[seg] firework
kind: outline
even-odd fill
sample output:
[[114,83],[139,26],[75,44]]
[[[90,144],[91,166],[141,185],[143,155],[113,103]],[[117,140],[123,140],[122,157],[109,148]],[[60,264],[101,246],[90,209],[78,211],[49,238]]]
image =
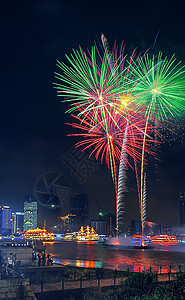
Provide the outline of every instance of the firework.
[[[152,56],[151,60],[148,53],[143,57],[138,57],[137,64],[133,62],[130,67],[130,71],[132,75],[131,83],[132,89],[132,93],[137,101],[137,106],[145,104],[147,108],[145,113],[146,117],[145,134],[147,134],[148,126],[150,120],[152,117],[155,121],[156,134],[159,126],[159,122],[168,123],[168,120],[181,114],[184,109],[185,91],[185,87],[184,83],[185,79],[185,69],[180,62],[178,63],[173,55],[168,61],[167,57],[163,57],[161,52],[157,56]],[[142,227],[142,232],[144,227],[144,213],[143,209],[144,203],[144,168],[145,146],[145,136],[144,134],[141,165],[140,186],[140,203]]]
[[[68,112],[72,112],[76,111],[77,107],[83,107],[83,111],[81,111],[81,115],[85,116],[92,112],[98,112],[103,113],[106,108],[113,104],[116,99],[123,93],[123,75],[125,71],[124,66],[125,57],[120,56],[115,62],[112,61],[113,66],[111,68],[106,53],[101,57],[95,45],[91,50],[91,52],[85,53],[81,48],[78,50],[73,50],[71,57],[67,56],[70,66],[58,61],[57,66],[63,71],[62,75],[55,72],[55,77],[60,81],[54,84],[59,96],[65,97],[65,102],[70,102],[71,106]],[[96,119],[96,114],[92,117]],[[115,72],[111,72],[113,68]]]
[[[115,115],[115,119],[113,120],[110,113],[106,113],[105,119],[102,119],[102,115],[97,115],[96,121],[91,119],[90,114],[85,120],[81,119],[77,116],[73,115],[75,122],[67,125],[69,125],[81,131],[78,133],[73,133],[68,135],[72,136],[81,137],[80,141],[76,143],[76,147],[81,147],[82,151],[90,150],[89,158],[94,154],[96,159],[100,158],[100,159],[103,164],[104,158],[111,171],[113,180],[115,185],[116,201],[116,217],[117,231],[120,231],[121,225],[123,223],[124,213],[124,199],[126,170],[129,166],[134,170],[134,164],[131,164],[130,159],[131,157],[135,163],[141,161],[142,157],[142,146],[146,119],[141,115],[129,112],[129,115],[127,112],[127,118],[123,118],[118,114]],[[150,148],[151,143],[155,141],[149,135],[146,138],[145,149],[146,153],[153,154]],[[148,127],[148,133],[153,134],[153,127]]]
[[[170,124],[169,120],[175,116],[179,116],[184,109],[185,91],[184,77],[185,70],[181,63],[177,63],[174,55],[169,59],[163,57],[162,53],[151,57],[147,52],[141,55],[136,56],[136,51],[134,50],[130,57],[125,55],[123,42],[119,50],[115,43],[113,50],[110,50],[106,37],[102,34],[101,38],[104,50],[103,56],[96,45],[92,47],[90,51],[84,52],[81,47],[73,52],[70,56],[66,55],[68,65],[62,62],[57,61],[57,65],[63,74],[55,73],[55,76],[58,82],[54,84],[57,91],[58,96],[64,97],[63,102],[67,102],[69,105],[67,112],[72,114],[76,121],[69,125],[80,130],[80,133],[74,133],[69,135],[81,137],[83,139],[76,143],[76,147],[82,147],[82,151],[90,150],[90,157],[93,153],[97,159],[100,158],[102,163],[104,159],[110,168],[116,191],[116,209],[117,229],[119,232],[119,225],[122,221],[124,206],[124,199],[126,168],[130,167],[135,170],[138,190],[140,212],[143,231],[146,214],[146,173],[144,176],[144,167],[146,160],[146,153],[155,154],[150,149],[151,143],[158,143],[157,136],[162,137],[158,127],[165,128],[165,124]],[[139,176],[138,165],[140,165],[140,179]],[[133,164],[129,162],[131,157],[133,160]]]
[[174,55],[169,59],[167,57],[163,57],[162,53],[160,53],[156,56],[149,57],[148,53],[144,56],[138,58],[137,63],[133,62],[130,66],[130,71],[132,75],[131,83],[132,87],[132,93],[136,100],[138,105],[146,104],[147,109],[145,114],[149,116],[154,115],[156,119],[164,121],[170,117],[180,116],[185,107],[185,83],[184,85],[185,77],[185,69],[181,62],[176,63],[176,59]]
[[[127,55],[124,55],[124,46],[123,42],[119,50],[115,43],[113,52],[108,51],[107,43],[105,37],[101,37],[104,42],[105,51],[103,55],[101,55],[96,45],[91,48],[91,51],[84,52],[80,46],[78,50],[73,50],[71,56],[66,55],[69,65],[62,62],[57,61],[57,65],[63,74],[55,73],[55,77],[58,82],[53,84],[57,91],[57,95],[64,98],[61,102],[67,102],[70,106],[67,112],[70,113],[78,113],[78,116],[85,118],[90,114],[92,119],[96,119],[96,115],[99,113],[103,115],[107,112],[106,111],[110,113],[110,106],[112,109],[112,117],[114,120],[114,114],[119,112],[120,116],[122,113],[124,107],[129,105],[134,101],[133,97],[130,93],[130,87],[131,83],[129,70],[135,56],[135,49],[127,63],[126,59]],[[78,108],[82,108],[79,113]],[[122,115],[123,119],[125,114]],[[135,110],[137,107],[135,104]]]

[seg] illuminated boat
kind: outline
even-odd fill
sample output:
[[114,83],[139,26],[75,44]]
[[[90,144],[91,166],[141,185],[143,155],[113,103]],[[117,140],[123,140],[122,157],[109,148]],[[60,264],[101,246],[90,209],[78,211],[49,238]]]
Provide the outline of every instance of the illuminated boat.
[[76,239],[82,241],[90,240],[93,241],[97,240],[98,242],[98,235],[95,231],[93,227],[91,227],[88,225],[85,227],[81,226],[81,227],[76,236]]
[[98,235],[95,231],[94,228],[93,228],[88,225],[86,227],[82,226],[81,227],[79,231],[77,232],[71,233],[67,233],[65,237],[64,236],[64,240],[68,240],[85,241],[98,241]]
[[54,237],[53,233],[48,232],[46,229],[42,229],[38,228],[37,229],[29,230],[24,233],[23,238],[23,239],[28,240],[34,240],[47,242],[47,241],[49,242],[54,241]]
[[152,243],[156,246],[174,246],[178,244],[177,238],[175,236],[171,236],[166,234],[164,235],[157,235],[152,237]]
[[144,248],[153,248],[153,244],[151,236],[150,236],[134,235],[132,239],[131,240],[130,244],[135,248],[143,249]]
[[131,249],[138,249],[149,248],[153,248],[153,245],[150,236],[134,235],[132,238],[128,237],[123,237],[115,238],[117,237],[110,238],[103,244],[106,246],[110,246],[118,248]]

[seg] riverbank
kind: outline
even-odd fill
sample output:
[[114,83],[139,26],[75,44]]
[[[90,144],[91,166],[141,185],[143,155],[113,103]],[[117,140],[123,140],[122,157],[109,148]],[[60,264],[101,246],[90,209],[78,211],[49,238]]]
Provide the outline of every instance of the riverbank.
[[[17,295],[21,293],[24,294],[29,291],[29,295],[35,296],[38,300],[63,299],[77,300],[78,299],[90,300],[101,299],[113,299],[117,300],[128,299],[147,299],[185,299],[185,272],[170,273],[172,272],[160,274],[150,271],[145,273],[143,272],[132,272],[128,269],[127,271],[122,271],[107,269],[83,268],[58,265],[51,266],[31,267],[25,268],[24,278],[13,278],[4,280],[0,280],[0,293],[6,294],[6,299],[18,299]],[[173,298],[165,298],[161,296],[157,298],[155,298],[155,295],[163,295],[164,291],[173,295]],[[14,282],[14,284],[9,284],[10,282]]]
[[[33,272],[32,277],[30,280],[30,286],[38,300],[61,299],[68,299],[72,300],[81,299],[89,299],[93,300],[98,299],[144,299],[150,300],[155,299],[184,299],[185,295],[185,273],[181,272],[177,273],[171,273],[169,272],[164,274],[150,273],[137,273],[128,271],[126,272],[122,271],[102,269],[103,270],[84,269],[82,268],[62,267],[55,266],[50,268],[44,267],[40,269],[29,268],[28,272]],[[37,272],[37,279],[35,276]]]

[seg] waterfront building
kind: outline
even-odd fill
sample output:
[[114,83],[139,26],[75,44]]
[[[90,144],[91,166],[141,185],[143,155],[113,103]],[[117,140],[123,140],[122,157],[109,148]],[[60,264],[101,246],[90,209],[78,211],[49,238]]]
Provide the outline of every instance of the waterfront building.
[[93,229],[98,233],[96,234],[103,235],[107,235],[107,223],[102,221],[91,221],[91,227],[95,228]]
[[132,220],[131,223],[131,235],[140,235],[142,231],[141,225],[141,221],[139,220]]
[[2,233],[2,206],[0,206],[0,233]]
[[67,215],[59,217],[58,218],[58,224],[57,228],[60,233],[63,233],[74,232],[76,228],[76,215],[74,214],[67,214]]
[[185,192],[181,192],[179,195],[178,208],[178,217],[179,225],[181,226],[185,226]]
[[100,211],[99,212],[99,221],[106,222],[107,224],[107,234],[111,236],[114,236],[115,234],[116,220],[116,216],[114,214],[110,213],[104,213]]
[[4,206],[4,204],[1,208],[1,234],[5,236],[11,234],[11,214],[12,208],[11,210],[10,206]]
[[159,224],[152,222],[146,221],[145,224],[144,234],[147,235],[152,236],[159,235],[161,232],[161,226]]
[[162,228],[161,226],[160,233],[162,235],[172,235],[172,227],[164,226]]
[[23,231],[24,219],[24,213],[22,212],[14,212],[16,213],[12,213],[12,234],[17,234],[15,233],[19,232]]
[[84,226],[88,223],[89,209],[88,195],[85,193],[79,193],[70,199],[70,213],[76,215],[75,224],[75,231],[78,230],[79,230],[80,226]]
[[29,230],[33,230],[37,228],[38,220],[38,204],[35,198],[31,197],[26,201],[24,203],[24,223],[23,230],[25,231]]
[[127,231],[127,235],[129,236],[133,235],[131,233],[131,225],[129,225]]

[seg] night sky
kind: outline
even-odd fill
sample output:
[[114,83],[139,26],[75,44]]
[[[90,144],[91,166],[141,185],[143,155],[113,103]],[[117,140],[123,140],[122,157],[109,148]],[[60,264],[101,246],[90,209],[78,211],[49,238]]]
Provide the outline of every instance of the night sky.
[[[0,7],[0,148],[0,204],[12,205],[13,210],[22,210],[25,196],[33,194],[34,185],[39,176],[46,172],[56,171],[64,175],[70,185],[72,196],[79,191],[88,193],[91,207],[91,217],[95,218],[99,207],[106,212],[114,212],[114,189],[111,179],[110,172],[105,164],[96,166],[93,161],[91,174],[86,174],[81,183],[79,176],[72,175],[70,169],[64,166],[63,161],[69,154],[75,143],[75,139],[65,135],[71,131],[65,124],[71,118],[64,113],[68,106],[60,102],[60,98],[56,96],[56,90],[53,89],[54,71],[57,71],[56,64],[56,59],[65,61],[65,53],[70,53],[72,49],[81,45],[84,50],[92,45],[103,31],[112,46],[115,39],[119,44],[125,39],[127,52],[132,51],[136,46],[142,51],[153,45],[156,35],[160,31],[155,47],[156,52],[160,50],[170,56],[175,53],[177,58],[185,62],[185,12],[184,1],[117,1],[110,4],[106,1],[86,1],[33,0],[29,1],[21,0],[0,0]],[[148,179],[147,220],[156,221],[166,225],[176,225],[178,218],[178,193],[185,190],[185,146],[182,142],[185,138],[181,137],[174,142],[162,146],[158,158],[159,158],[157,171],[150,174]],[[126,196],[127,222],[138,217],[138,209],[136,188],[133,172],[129,171],[127,180],[128,190]]]

